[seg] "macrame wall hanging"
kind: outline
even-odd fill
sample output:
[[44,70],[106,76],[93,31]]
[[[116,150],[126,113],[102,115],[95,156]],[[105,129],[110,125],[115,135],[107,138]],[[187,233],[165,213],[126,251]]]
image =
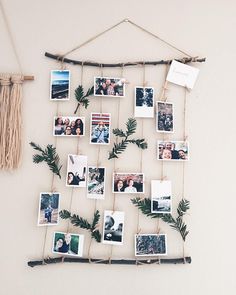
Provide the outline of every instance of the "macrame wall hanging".
[[12,170],[18,168],[20,161],[21,157],[22,141],[21,129],[22,121],[22,116],[21,112],[23,95],[22,89],[22,85],[24,81],[28,80],[32,80],[35,78],[32,76],[27,76],[23,75],[23,71],[13,38],[7,18],[1,0],[0,5],[1,11],[6,27],[8,34],[14,53],[19,69],[20,74],[0,73],[0,170]]
[[[188,232],[184,217],[189,208],[189,201],[185,199],[185,161],[188,156],[188,150],[186,130],[186,122],[187,83],[181,86],[185,86],[183,117],[183,137],[180,142],[166,141],[166,133],[173,132],[171,113],[167,117],[163,112],[157,113],[158,120],[157,129],[162,136],[158,143],[158,157],[161,161],[161,173],[157,176],[159,180],[152,180],[152,190],[160,189],[164,184],[169,188],[169,182],[164,174],[164,160],[177,160],[182,163],[182,195],[178,202],[177,210],[168,211],[168,207],[165,212],[158,211],[158,202],[168,203],[169,191],[157,201],[144,197],[143,160],[143,152],[148,146],[148,138],[144,139],[144,123],[145,119],[140,116],[141,130],[141,139],[135,136],[137,121],[133,118],[128,118],[125,130],[120,128],[120,104],[121,98],[124,94],[121,84],[117,84],[112,80],[94,79],[94,86],[84,92],[83,84],[84,66],[99,67],[103,78],[103,68],[120,68],[120,83],[124,80],[124,67],[135,67],[142,68],[143,81],[142,86],[135,89],[137,98],[141,90],[141,99],[146,97],[146,107],[150,103],[148,96],[152,101],[152,109],[154,113],[153,100],[153,88],[146,85],[146,66],[166,66],[166,72],[163,87],[157,102],[157,109],[167,106],[171,110],[172,104],[167,101],[168,82],[173,78],[169,69],[173,61],[184,65],[188,63],[204,62],[205,58],[193,57],[128,19],[125,19],[88,40],[62,55],[57,55],[45,52],[45,56],[61,62],[61,70],[64,76],[60,87],[55,83],[54,88],[54,95],[51,89],[51,100],[55,99],[57,106],[54,135],[72,136],[78,137],[74,155],[70,154],[68,158],[68,167],[73,167],[76,161],[82,161],[84,168],[75,181],[75,175],[67,169],[67,186],[71,186],[68,210],[61,210],[58,216],[68,222],[64,233],[59,232],[55,234],[53,239],[48,230],[48,225],[52,225],[51,214],[53,208],[58,209],[58,199],[60,194],[55,187],[55,176],[61,177],[61,169],[60,158],[56,151],[57,145],[57,136],[54,145],[48,145],[45,149],[33,142],[29,143],[38,152],[32,157],[35,163],[46,162],[53,174],[50,191],[42,197],[39,210],[39,225],[46,225],[42,253],[42,259],[29,261],[28,266],[33,266],[64,262],[93,263],[102,264],[129,264],[133,265],[179,263],[191,263],[191,257],[185,255],[185,249],[184,245]],[[99,188],[105,176],[105,168],[100,153],[102,146],[98,144],[96,165],[88,167],[87,175],[87,157],[80,154],[79,142],[84,134],[83,117],[72,117],[73,125],[66,122],[68,118],[59,116],[59,99],[68,100],[66,86],[70,71],[65,71],[65,64],[81,66],[81,83],[75,91],[75,97],[78,104],[74,114],[79,113],[81,107],[87,108],[90,102],[88,98],[92,95],[100,96],[99,113],[91,113],[91,125],[95,120],[98,125],[93,130],[93,136],[96,132],[97,128],[101,128],[100,134],[96,137],[96,143],[110,144],[110,137],[106,136],[107,129],[110,125],[110,114],[103,114],[103,98],[108,92],[110,86],[114,83],[111,96],[116,94],[116,87],[120,86],[117,97],[117,120],[113,123],[114,127],[112,131],[114,136],[113,147],[110,151],[108,159],[113,161],[114,181],[112,191],[113,202],[111,208],[104,212],[103,234],[101,233],[100,214],[97,205],[103,194]],[[68,55],[95,40],[99,37],[124,23],[133,26],[157,39],[183,55],[182,59],[147,61],[124,61],[117,63],[105,63],[68,59]],[[124,220],[124,215],[117,206],[116,201],[117,196],[124,193],[139,193],[131,201],[137,208],[137,226],[135,234],[135,259],[113,259],[113,247],[122,240]],[[74,214],[72,205],[76,187],[86,187],[86,174],[87,176],[87,194],[89,190],[89,186],[97,182],[97,190],[95,195],[93,215],[90,220],[83,218],[83,211],[78,214]],[[135,176],[135,184],[130,174],[125,184],[121,179],[124,175],[117,174],[119,156],[125,151],[129,144],[135,144],[140,150],[140,163],[139,172]],[[166,235],[162,233],[161,227],[162,221],[180,234],[183,244],[182,256],[169,258],[161,255],[166,253]],[[142,234],[139,218],[140,212],[153,219],[157,220],[157,234]],[[91,244],[101,242],[110,244],[110,250],[106,258],[97,258],[91,257]],[[82,235],[71,234],[70,224],[74,228],[80,228],[82,232],[86,230],[91,234],[88,249],[83,251],[87,257],[78,257],[83,243]],[[53,253],[62,255],[62,257],[47,257],[46,252],[46,243],[47,239],[53,240]],[[78,247],[72,251],[72,238]],[[114,219],[119,220],[116,230],[114,226]],[[94,138],[90,135],[90,144],[94,143]],[[44,216],[48,221],[43,221]],[[152,117],[149,113],[146,117]],[[72,252],[77,254],[71,256]],[[54,224],[58,224],[57,219]]]

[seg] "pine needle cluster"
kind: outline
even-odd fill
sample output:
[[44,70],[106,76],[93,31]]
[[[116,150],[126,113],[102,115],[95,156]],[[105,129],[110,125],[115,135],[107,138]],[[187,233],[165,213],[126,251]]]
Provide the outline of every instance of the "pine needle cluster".
[[98,224],[100,218],[100,214],[98,210],[94,213],[94,215],[92,223],[90,223],[85,219],[75,214],[71,215],[71,213],[70,212],[66,210],[62,210],[59,214],[62,219],[70,219],[71,224],[77,227],[81,227],[79,228],[85,229],[91,232],[91,237],[97,241],[97,242],[101,242],[101,234],[99,230],[97,229],[96,228]]
[[85,107],[87,109],[88,105],[89,107],[89,102],[90,102],[88,98],[90,96],[94,93],[94,86],[93,86],[87,90],[86,94],[84,94],[84,90],[82,85],[79,85],[75,90],[75,98],[78,102],[78,104],[75,111],[74,110],[74,114],[76,114],[80,106],[81,105]]
[[183,221],[183,217],[190,208],[190,203],[189,201],[185,199],[181,199],[178,205],[177,212],[177,217],[175,218],[171,215],[173,214],[165,213],[152,213],[151,210],[151,200],[147,198],[142,199],[138,197],[131,200],[134,205],[140,209],[143,214],[149,216],[147,217],[155,218],[159,218],[170,225],[173,229],[179,232],[184,242],[186,240],[186,236],[187,236],[189,232],[187,229],[187,224]]
[[126,124],[126,129],[125,133],[122,129],[116,128],[117,129],[113,129],[113,134],[118,137],[122,138],[122,140],[118,143],[114,143],[114,146],[111,152],[109,152],[109,160],[113,158],[118,158],[118,155],[125,151],[129,143],[136,144],[138,148],[145,149],[148,147],[147,142],[145,142],[145,139],[129,139],[130,136],[136,132],[137,124],[137,123],[136,119],[132,118],[129,118]]
[[30,142],[30,144],[33,148],[34,149],[40,152],[42,154],[34,154],[33,157],[33,162],[37,164],[42,162],[46,162],[52,172],[57,175],[61,178],[60,171],[62,167],[62,165],[60,165],[60,160],[59,156],[56,151],[56,148],[51,145],[46,145],[48,146],[44,149],[42,149],[39,145],[34,143],[35,142]]

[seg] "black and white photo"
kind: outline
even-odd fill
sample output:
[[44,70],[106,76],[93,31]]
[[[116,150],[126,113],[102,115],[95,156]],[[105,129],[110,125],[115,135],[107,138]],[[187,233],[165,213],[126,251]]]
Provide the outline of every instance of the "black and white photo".
[[188,161],[189,159],[189,143],[186,141],[158,141],[157,144],[157,159],[161,160],[174,161]]
[[77,187],[86,187],[86,183],[87,163],[87,156],[81,155],[75,155],[69,154],[68,157],[67,171],[66,186]]
[[111,119],[111,115],[108,113],[91,113],[90,130],[90,143],[93,144],[98,144],[107,145],[110,143],[110,139]]
[[152,180],[151,183],[151,212],[154,213],[171,213],[172,206],[172,196],[171,181],[167,180]]
[[158,101],[156,103],[156,131],[158,132],[169,133],[173,133],[174,131],[174,118],[173,103]]
[[152,87],[135,87],[135,117],[152,118],[154,117],[154,88]]
[[65,255],[73,256],[82,257],[83,251],[84,235],[68,233],[60,232],[55,232],[54,234],[53,241],[53,245],[52,252],[55,253]]
[[106,174],[105,171],[106,171],[104,167],[100,167],[88,166],[87,188],[87,196],[88,198],[99,199],[104,199],[105,197],[105,178]]
[[118,97],[124,97],[125,95],[125,80],[124,78],[104,77],[94,77],[94,96],[99,96]]
[[69,100],[70,90],[70,71],[68,70],[52,70],[51,73],[50,93],[50,99],[53,100],[57,101],[58,100]]
[[124,223],[124,212],[118,211],[112,211],[106,210],[104,213],[103,235],[103,243],[105,244],[122,245],[123,243]]
[[40,192],[39,204],[38,221],[38,225],[40,226],[57,225],[59,222],[59,217],[60,193],[56,192],[50,193],[52,192],[42,192],[41,194]]
[[59,117],[54,117],[53,134],[55,136],[75,137],[85,136],[85,119],[84,117],[64,116],[57,116]]
[[113,192],[116,193],[129,194],[144,193],[144,174],[142,173],[113,173],[113,180],[112,184],[113,188]]
[[136,235],[135,236],[135,256],[156,256],[167,255],[167,238],[165,234],[138,234]]

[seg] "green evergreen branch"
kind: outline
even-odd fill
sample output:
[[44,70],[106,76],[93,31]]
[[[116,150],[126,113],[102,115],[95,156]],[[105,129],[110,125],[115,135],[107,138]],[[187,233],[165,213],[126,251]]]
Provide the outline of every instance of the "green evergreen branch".
[[101,233],[96,228],[100,219],[100,214],[98,210],[94,213],[94,217],[91,225],[91,223],[90,223],[85,219],[75,214],[71,215],[71,213],[70,212],[66,210],[62,210],[59,214],[62,219],[70,219],[71,224],[77,227],[79,227],[83,229],[85,229],[91,232],[91,237],[97,241],[97,242],[101,242]]
[[41,153],[42,154],[34,154],[33,157],[33,162],[37,164],[42,162],[45,161],[49,167],[50,170],[55,174],[59,176],[59,178],[61,178],[60,171],[62,167],[62,165],[60,165],[60,160],[59,156],[56,152],[56,148],[51,145],[47,145],[46,149],[44,150],[37,144],[33,143],[35,142],[30,142],[30,144],[33,148],[34,149]]
[[145,149],[148,147],[147,142],[145,142],[145,139],[129,139],[129,136],[135,133],[136,132],[137,124],[136,119],[132,118],[129,118],[126,124],[127,131],[126,129],[125,133],[122,129],[116,128],[117,129],[113,129],[113,133],[115,136],[123,138],[120,143],[114,143],[114,145],[112,151],[109,152],[109,156],[108,158],[109,160],[113,158],[118,158],[118,154],[120,154],[125,151],[129,143],[136,144],[138,148]]
[[181,200],[178,205],[177,212],[178,215],[176,219],[170,214],[168,213],[152,213],[151,210],[151,200],[147,198],[142,199],[138,197],[137,198],[131,199],[132,203],[141,210],[141,212],[145,215],[152,218],[158,218],[162,219],[165,223],[169,224],[173,229],[179,232],[184,242],[186,239],[187,234],[188,236],[189,231],[187,230],[187,226],[185,222],[183,221],[183,217],[190,208],[190,203],[188,200],[184,199]]
[[89,105],[89,101],[88,97],[92,95],[94,92],[94,86],[93,86],[87,90],[86,94],[84,94],[84,90],[82,85],[79,85],[75,90],[75,97],[78,102],[78,104],[75,111],[74,110],[74,114],[76,114],[80,105],[84,106],[87,110],[87,108]]

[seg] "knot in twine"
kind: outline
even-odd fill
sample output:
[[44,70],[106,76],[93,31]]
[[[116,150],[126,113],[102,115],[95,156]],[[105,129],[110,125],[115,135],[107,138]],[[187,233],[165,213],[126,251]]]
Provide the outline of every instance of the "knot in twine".
[[5,76],[0,77],[0,84],[3,86],[8,86],[11,84],[10,80],[10,76],[7,75]]
[[13,75],[11,78],[12,83],[15,84],[22,84],[24,80],[24,77],[21,75]]

